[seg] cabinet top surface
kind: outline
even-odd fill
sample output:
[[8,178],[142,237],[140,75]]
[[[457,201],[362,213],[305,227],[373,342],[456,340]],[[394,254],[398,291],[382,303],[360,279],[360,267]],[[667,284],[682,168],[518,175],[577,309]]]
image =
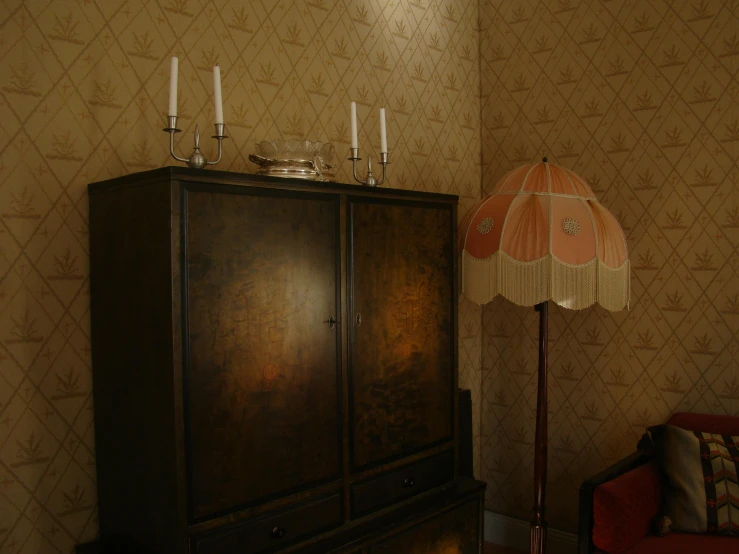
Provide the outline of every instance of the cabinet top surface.
[[206,184],[254,186],[283,189],[364,196],[390,197],[451,203],[457,203],[459,197],[455,195],[423,192],[385,187],[371,187],[349,184],[267,176],[252,174],[213,170],[205,170],[174,166],[170,166],[146,171],[133,173],[103,181],[95,182],[88,185],[88,194],[95,194],[114,189],[148,185],[168,180]]

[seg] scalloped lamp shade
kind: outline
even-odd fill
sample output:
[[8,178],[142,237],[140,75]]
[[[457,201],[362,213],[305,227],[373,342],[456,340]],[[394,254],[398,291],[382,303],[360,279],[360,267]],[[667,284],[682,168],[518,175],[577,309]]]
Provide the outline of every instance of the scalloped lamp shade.
[[630,269],[625,236],[616,218],[598,202],[589,185],[572,171],[547,161],[522,166],[506,174],[496,185],[492,194],[481,200],[463,219],[459,228],[459,250],[462,254],[462,291],[469,299],[478,304],[485,304],[500,294],[518,305],[531,306],[550,300],[566,308],[581,309],[598,302],[608,310],[615,311],[628,308],[630,293]]

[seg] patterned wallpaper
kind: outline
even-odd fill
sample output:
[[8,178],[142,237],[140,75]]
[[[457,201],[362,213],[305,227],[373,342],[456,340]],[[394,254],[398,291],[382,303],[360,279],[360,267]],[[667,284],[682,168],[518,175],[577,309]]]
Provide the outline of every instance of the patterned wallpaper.
[[[75,543],[92,539],[97,533],[90,357],[87,212],[86,184],[93,181],[172,164],[165,133],[170,56],[180,57],[180,153],[190,146],[195,122],[205,138],[213,134],[212,65],[217,61],[222,69],[227,139],[221,170],[255,172],[248,157],[257,141],[276,138],[302,138],[334,142],[341,159],[338,180],[349,182],[349,102],[358,101],[361,156],[379,151],[378,107],[386,106],[391,163],[388,186],[460,194],[462,215],[481,194],[478,2],[471,0],[298,0],[294,1],[180,0],[3,0],[0,4],[0,342],[0,552],[69,553]],[[481,309],[464,300],[460,301],[460,383],[475,390],[475,419],[479,421]],[[214,140],[203,139],[205,155],[212,154]]]
[[[599,307],[574,312],[559,308],[550,311],[548,519],[553,526],[572,531],[577,521],[578,487],[584,479],[633,451],[646,426],[659,423],[678,410],[739,415],[739,133],[739,3],[735,0],[638,1],[632,0],[480,0],[483,190],[486,194],[507,170],[545,156],[587,178],[603,204],[617,215],[627,235],[632,261],[632,299],[630,312],[610,313]],[[483,308],[483,396],[481,477],[488,482],[487,508],[529,520],[533,498],[533,468],[538,320],[535,311],[498,299]]]

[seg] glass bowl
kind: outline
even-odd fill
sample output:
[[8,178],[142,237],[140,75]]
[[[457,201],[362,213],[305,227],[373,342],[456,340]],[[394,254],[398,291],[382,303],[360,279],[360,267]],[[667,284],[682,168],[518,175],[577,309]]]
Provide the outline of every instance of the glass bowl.
[[250,160],[261,167],[257,174],[286,177],[294,177],[308,179],[328,181],[333,180],[332,165],[335,152],[335,148],[332,144],[319,141],[274,139],[270,141],[263,141],[256,144],[256,154],[248,156]]
[[277,139],[270,141],[263,141],[256,144],[256,152],[259,156],[270,159],[277,160],[290,159],[288,160],[301,161],[314,160],[316,156],[321,156],[325,163],[332,163],[335,149],[332,144],[319,141],[314,142],[307,140],[287,140]]

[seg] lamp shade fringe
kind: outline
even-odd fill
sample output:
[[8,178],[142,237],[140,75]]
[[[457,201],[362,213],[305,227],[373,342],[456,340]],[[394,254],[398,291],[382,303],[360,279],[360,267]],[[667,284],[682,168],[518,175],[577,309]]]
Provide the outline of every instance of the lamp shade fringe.
[[484,260],[475,258],[466,252],[462,252],[462,292],[467,298],[476,303],[482,305],[492,300],[499,294],[518,305],[531,306],[550,300],[563,307],[575,310],[583,309],[597,303],[612,312],[628,308],[630,294],[629,279],[630,265],[628,259],[618,268],[610,268],[596,258],[585,264],[576,266],[565,263],[550,254],[532,262],[523,262],[510,257],[505,252],[499,251]]

